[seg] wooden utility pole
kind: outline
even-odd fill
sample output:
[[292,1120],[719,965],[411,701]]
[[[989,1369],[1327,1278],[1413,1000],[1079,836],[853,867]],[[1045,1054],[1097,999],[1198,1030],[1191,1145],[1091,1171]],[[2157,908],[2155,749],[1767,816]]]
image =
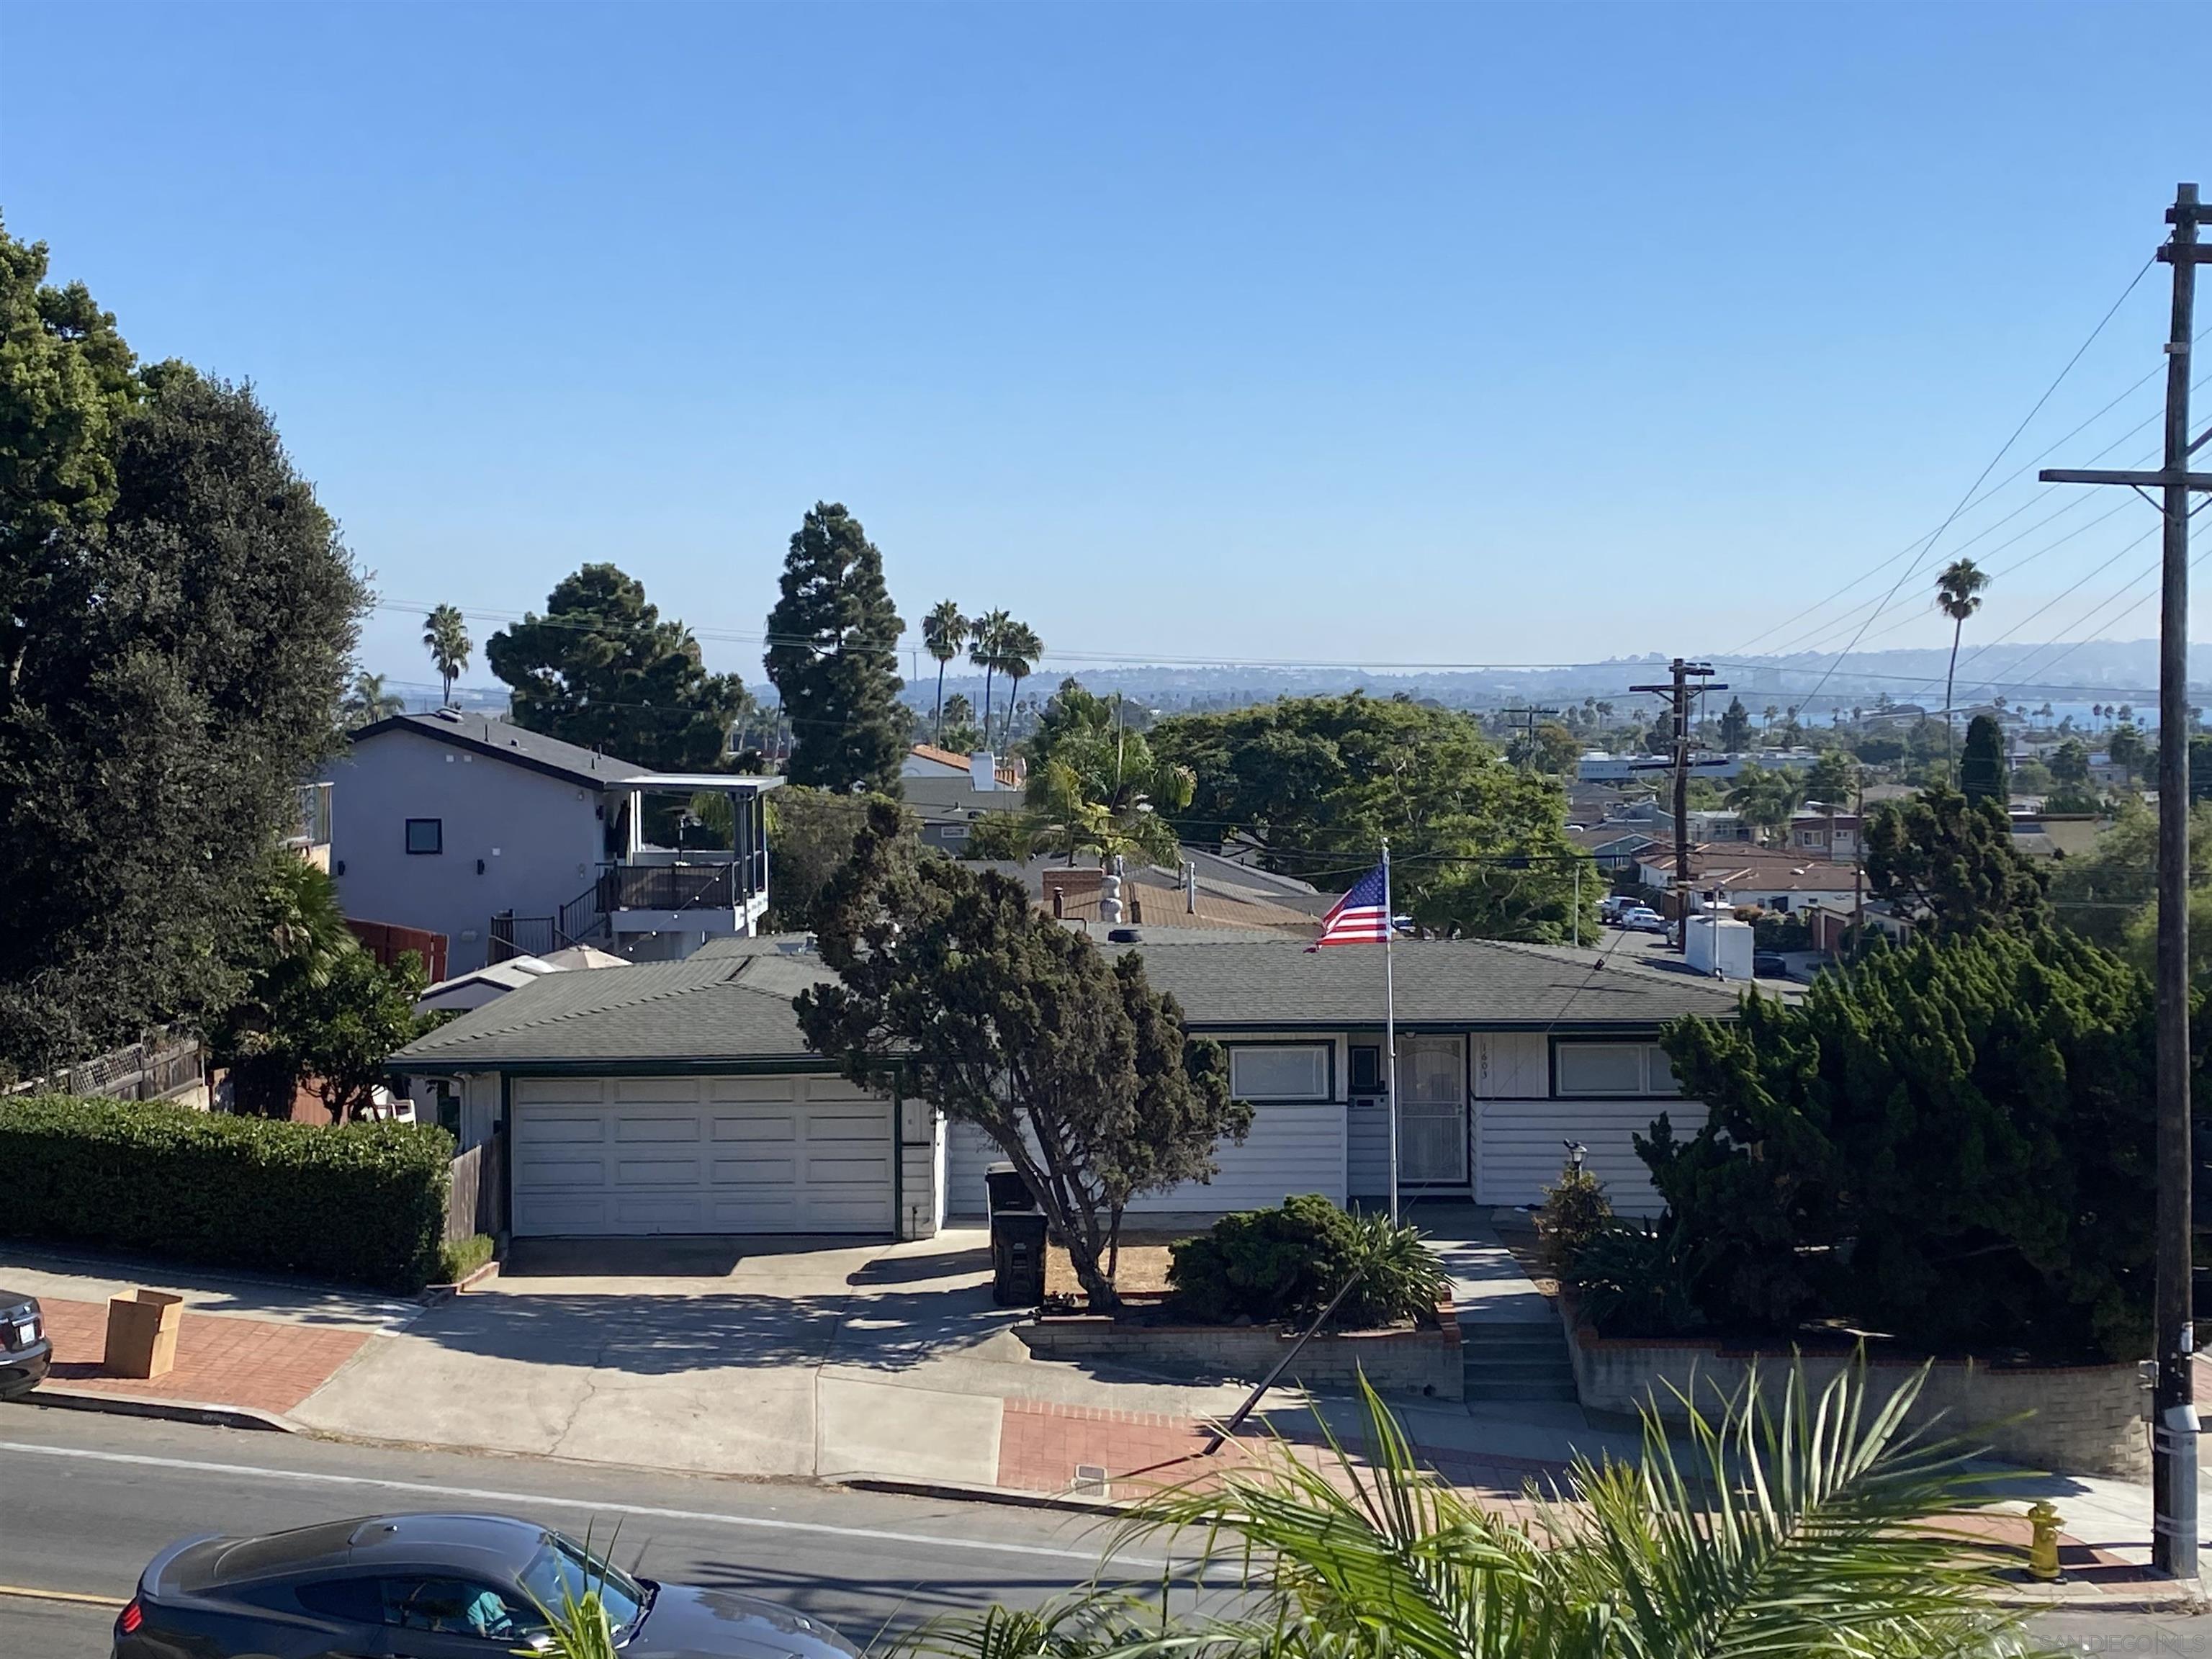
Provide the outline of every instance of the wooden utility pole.
[[1689,864],[1686,788],[1692,740],[1692,698],[1703,691],[1729,689],[1727,684],[1705,683],[1693,688],[1688,683],[1692,677],[1706,682],[1714,671],[1710,665],[1690,663],[1678,657],[1672,661],[1670,683],[1663,684],[1632,685],[1630,691],[1661,695],[1668,697],[1673,720],[1673,805],[1674,842],[1676,919],[1683,925],[1678,927],[1676,950],[1686,950],[1691,874]]
[[2193,1396],[2193,1243],[2188,948],[2189,736],[2187,605],[2188,529],[2192,491],[2212,491],[2212,472],[2190,472],[2190,456],[2212,433],[2191,439],[2188,426],[2195,267],[2212,258],[2212,246],[2199,246],[2198,229],[2208,216],[2193,183],[2183,183],[2166,216],[2173,232],[2155,257],[2173,267],[2163,465],[2158,471],[2044,470],[2044,482],[2127,485],[2141,493],[2157,488],[2164,522],[2160,696],[2156,1086],[2156,1264],[2154,1328],[2153,1564],[2156,1570],[2176,1578],[2195,1578],[2198,1555],[2197,1415]]

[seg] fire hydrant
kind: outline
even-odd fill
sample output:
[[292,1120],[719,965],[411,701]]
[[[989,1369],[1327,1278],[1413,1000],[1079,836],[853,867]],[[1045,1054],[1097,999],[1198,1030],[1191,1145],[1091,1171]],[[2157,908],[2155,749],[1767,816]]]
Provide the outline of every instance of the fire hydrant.
[[2026,1516],[2031,1522],[2032,1536],[2028,1565],[2031,1577],[2041,1582],[2055,1582],[2061,1577],[2058,1550],[2060,1514],[2048,1500],[2039,1500],[2029,1507]]

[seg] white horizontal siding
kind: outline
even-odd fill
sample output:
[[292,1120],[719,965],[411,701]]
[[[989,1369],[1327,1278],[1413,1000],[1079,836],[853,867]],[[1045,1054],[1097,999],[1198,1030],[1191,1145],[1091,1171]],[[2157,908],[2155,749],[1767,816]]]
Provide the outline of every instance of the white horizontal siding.
[[1362,1098],[1351,1104],[1347,1120],[1349,1193],[1354,1198],[1381,1198],[1388,1196],[1389,1186],[1389,1143],[1388,1104],[1382,1098]]
[[1589,1148],[1586,1165],[1603,1183],[1617,1213],[1656,1215],[1662,1206],[1633,1146],[1633,1136],[1649,1133],[1650,1126],[1663,1111],[1680,1136],[1695,1132],[1705,1121],[1704,1103],[1674,1097],[1647,1097],[1626,1100],[1558,1099],[1484,1100],[1477,1104],[1477,1201],[1494,1207],[1540,1203],[1544,1188],[1556,1182],[1565,1158],[1564,1141],[1577,1140]]
[[1543,1033],[1490,1033],[1474,1035],[1470,1063],[1472,1092],[1477,1099],[1535,1098],[1550,1094],[1548,1039]]
[[[1131,1206],[1131,1215],[1225,1212],[1275,1206],[1294,1193],[1319,1192],[1341,1205],[1346,1200],[1345,1109],[1340,1103],[1271,1103],[1255,1107],[1253,1128],[1243,1146],[1223,1143],[1215,1158],[1221,1171],[1210,1184],[1189,1183],[1139,1199]],[[951,1125],[947,1153],[946,1211],[949,1217],[972,1219],[988,1213],[985,1169],[1005,1156],[982,1131],[966,1122]]]

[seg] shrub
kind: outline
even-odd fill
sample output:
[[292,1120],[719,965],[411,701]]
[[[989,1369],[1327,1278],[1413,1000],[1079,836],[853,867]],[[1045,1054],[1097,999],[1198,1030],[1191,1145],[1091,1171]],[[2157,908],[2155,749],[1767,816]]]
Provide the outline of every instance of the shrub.
[[1658,1228],[1616,1223],[1597,1232],[1577,1252],[1568,1285],[1577,1296],[1580,1314],[1604,1335],[1626,1337],[1661,1337],[1692,1334],[1706,1325],[1697,1296],[1703,1264],[1679,1228],[1664,1220]]
[[1339,1306],[1333,1324],[1361,1328],[1429,1314],[1447,1284],[1441,1268],[1416,1231],[1379,1215],[1354,1218],[1318,1194],[1287,1197],[1279,1208],[1236,1212],[1221,1218],[1207,1233],[1172,1244],[1169,1278],[1184,1310],[1198,1318],[1221,1322],[1245,1316],[1258,1322],[1305,1322],[1319,1314],[1356,1269],[1360,1281]]
[[1571,1159],[1563,1165],[1559,1182],[1543,1189],[1544,1203],[1536,1222],[1544,1260],[1563,1280],[1571,1279],[1577,1255],[1590,1240],[1613,1224],[1613,1215],[1601,1181]]
[[398,1290],[416,1290],[438,1273],[453,1143],[444,1130],[387,1122],[332,1127],[202,1114],[167,1103],[99,1101],[47,1096],[0,1101],[0,1164],[9,1185],[0,1229],[26,1239],[103,1246],[212,1265],[311,1274]]

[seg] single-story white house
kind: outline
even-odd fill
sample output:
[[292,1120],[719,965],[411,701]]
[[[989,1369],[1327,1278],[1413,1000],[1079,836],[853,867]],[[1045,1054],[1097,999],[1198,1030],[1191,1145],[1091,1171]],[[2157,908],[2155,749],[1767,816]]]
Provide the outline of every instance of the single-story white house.
[[[895,1061],[877,1090],[857,1089],[804,1042],[791,999],[830,974],[800,938],[716,939],[686,961],[543,976],[416,1041],[391,1061],[412,1086],[441,1087],[456,1100],[465,1146],[504,1136],[508,1223],[516,1235],[814,1233],[927,1237],[951,1218],[981,1216],[986,1166],[1001,1156],[984,1135],[904,1095]],[[1631,1140],[1664,1111],[1685,1132],[1703,1122],[1703,1106],[1681,1098],[1656,1035],[1679,1015],[1734,1016],[1736,992],[1668,963],[1602,961],[1591,951],[1477,941],[1407,941],[1395,947],[1401,1190],[1506,1206],[1535,1202],[1562,1165],[1565,1142],[1578,1141],[1624,1212],[1659,1207]],[[1232,1089],[1256,1109],[1249,1138],[1219,1148],[1217,1177],[1139,1200],[1134,1215],[1203,1217],[1317,1191],[1340,1202],[1387,1195],[1389,1173],[1381,952],[1367,949],[1309,952],[1291,938],[1182,928],[1138,944],[1152,984],[1176,995],[1190,1028],[1227,1047]]]

